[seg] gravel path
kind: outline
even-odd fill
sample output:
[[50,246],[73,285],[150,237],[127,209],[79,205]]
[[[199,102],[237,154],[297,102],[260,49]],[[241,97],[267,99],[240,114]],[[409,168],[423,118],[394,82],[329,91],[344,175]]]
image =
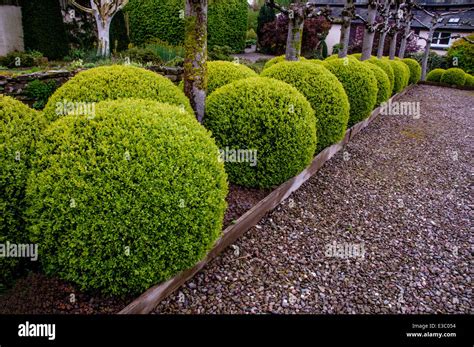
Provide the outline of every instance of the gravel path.
[[401,101],[420,102],[421,116],[418,120],[411,116],[380,116],[284,203],[266,217],[254,228],[178,291],[160,304],[154,313],[473,313],[470,265],[472,254],[472,180],[474,92],[420,85],[405,95]]

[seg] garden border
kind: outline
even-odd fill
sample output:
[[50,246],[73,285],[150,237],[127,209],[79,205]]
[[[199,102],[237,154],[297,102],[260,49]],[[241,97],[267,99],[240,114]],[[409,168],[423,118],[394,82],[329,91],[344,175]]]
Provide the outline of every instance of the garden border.
[[418,84],[422,85],[426,85],[442,87],[455,89],[462,90],[466,90],[470,91],[474,90],[474,87],[467,86],[463,86],[451,85],[439,82],[427,81],[419,81]]
[[[362,130],[370,124],[381,112],[381,106],[372,111],[371,115],[363,121],[356,124],[347,130],[344,139],[338,143],[328,147],[315,156],[311,164],[299,174],[282,184],[240,217],[237,220],[234,224],[227,227],[204,259],[191,268],[180,273],[165,282],[156,285],[150,288],[119,312],[117,314],[146,314],[150,312],[165,298],[179,288],[201,270],[224,250],[233,243],[247,231],[258,223],[267,213],[271,211],[287,198],[318,171],[321,167],[357,135]],[[396,100],[415,87],[417,85],[412,85],[405,88],[404,90],[390,98],[391,103]]]

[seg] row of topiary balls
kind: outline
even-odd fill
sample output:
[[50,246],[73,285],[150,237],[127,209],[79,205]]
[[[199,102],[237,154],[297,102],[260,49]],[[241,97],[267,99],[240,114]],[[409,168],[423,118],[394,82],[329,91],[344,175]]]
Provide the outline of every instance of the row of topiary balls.
[[450,68],[446,70],[444,69],[438,68],[430,71],[427,76],[425,80],[432,82],[438,82],[443,83],[448,85],[463,86],[474,87],[474,76],[464,72],[464,70],[457,68]]
[[[372,59],[363,63],[351,57],[346,59],[331,58],[326,61],[279,62],[282,58],[269,61],[261,77],[245,66],[228,62],[209,62],[209,90],[204,127],[196,121],[188,100],[180,89],[163,77],[146,70],[130,66],[109,66],[96,68],[79,73],[55,92],[42,112],[38,112],[9,97],[0,96],[0,115],[2,120],[0,244],[38,243],[40,251],[39,259],[46,274],[54,275],[77,284],[81,289],[96,290],[112,295],[135,294],[192,266],[204,256],[221,233],[228,189],[227,179],[239,185],[255,187],[270,187],[280,184],[303,170],[318,151],[342,139],[347,127],[367,117],[374,107],[419,78],[418,66],[406,62]],[[219,148],[256,150],[258,164],[224,163],[219,158]],[[14,258],[1,258],[1,284],[6,285],[24,269],[27,262]]]

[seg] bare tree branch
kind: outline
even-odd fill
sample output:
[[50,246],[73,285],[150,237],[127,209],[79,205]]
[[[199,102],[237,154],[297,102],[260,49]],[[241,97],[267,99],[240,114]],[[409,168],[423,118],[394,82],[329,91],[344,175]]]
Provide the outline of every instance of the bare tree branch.
[[93,10],[90,8],[88,8],[79,4],[74,0],[70,0],[70,3],[74,6],[83,11],[90,14],[93,14]]

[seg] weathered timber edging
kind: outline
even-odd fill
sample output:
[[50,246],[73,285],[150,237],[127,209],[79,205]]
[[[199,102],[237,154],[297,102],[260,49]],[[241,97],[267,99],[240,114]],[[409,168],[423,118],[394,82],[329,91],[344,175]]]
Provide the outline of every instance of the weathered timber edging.
[[[377,107],[368,118],[348,129],[343,140],[338,143],[326,148],[315,157],[310,165],[299,174],[282,184],[263,199],[247,212],[237,219],[236,223],[226,228],[221,236],[204,259],[191,268],[182,272],[165,282],[156,285],[150,288],[126,307],[118,313],[121,314],[146,314],[152,311],[161,301],[180,287],[202,269],[225,249],[233,243],[247,231],[258,223],[267,213],[271,211],[286,199],[306,181],[314,175],[320,168],[349,142],[356,135],[366,127],[381,113],[381,108]],[[395,95],[390,99],[392,102],[398,99],[408,91],[415,87],[415,85],[411,85],[401,92]]]

